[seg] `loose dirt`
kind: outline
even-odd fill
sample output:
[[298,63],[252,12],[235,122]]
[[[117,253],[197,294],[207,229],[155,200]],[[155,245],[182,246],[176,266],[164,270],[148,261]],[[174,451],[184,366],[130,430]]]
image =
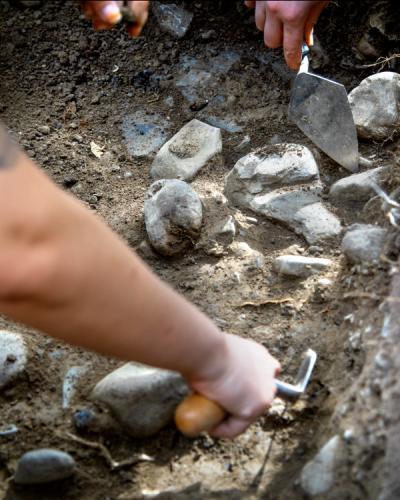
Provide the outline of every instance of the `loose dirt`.
[[[262,342],[283,363],[282,377],[290,381],[297,370],[302,351],[309,346],[319,353],[318,365],[305,397],[291,407],[276,401],[271,411],[232,443],[203,437],[189,441],[171,426],[148,440],[135,440],[119,434],[80,434],[86,440],[103,443],[117,461],[143,451],[156,460],[112,471],[99,450],[71,440],[65,432],[77,433],[72,422],[73,410],[87,406],[89,393],[97,381],[121,363],[70,347],[2,319],[3,327],[25,332],[31,353],[25,376],[0,395],[0,423],[18,425],[18,434],[0,438],[0,496],[9,499],[138,499],[143,491],[175,490],[159,498],[248,498],[303,499],[299,484],[299,472],[328,438],[351,427],[363,429],[377,415],[363,402],[362,389],[369,384],[370,370],[385,311],[378,307],[389,293],[391,262],[383,262],[378,266],[348,266],[338,243],[322,245],[320,255],[335,260],[330,272],[302,281],[279,278],[271,272],[271,261],[283,251],[308,255],[307,243],[282,225],[239,211],[233,207],[221,208],[215,193],[222,193],[224,177],[242,155],[271,142],[293,142],[307,145],[315,154],[325,187],[347,174],[319,151],[286,119],[292,74],[285,68],[280,51],[267,51],[254,25],[253,15],[238,2],[194,2],[187,6],[195,13],[189,32],[179,41],[162,32],[153,17],[139,40],[129,40],[122,27],[110,32],[95,32],[80,15],[76,2],[46,2],[33,9],[0,2],[0,117],[23,147],[59,185],[72,192],[101,217],[135,249],[146,239],[143,220],[144,195],[150,184],[149,172],[153,156],[132,159],[127,150],[121,128],[124,116],[143,110],[161,115],[169,126],[168,138],[191,119],[208,112],[243,126],[242,132],[224,132],[222,161],[210,164],[197,175],[191,186],[204,198],[205,226],[220,218],[223,210],[235,216],[239,227],[237,241],[244,241],[264,255],[265,263],[261,270],[229,252],[210,257],[200,247],[171,260],[138,249],[155,272],[230,332]],[[349,91],[378,68],[361,66],[375,61],[357,59],[354,48],[368,28],[368,12],[376,3],[331,2],[315,30],[322,45],[314,56],[319,73],[343,83]],[[79,466],[74,478],[43,488],[16,488],[6,481],[22,452],[39,447],[55,447],[71,453]],[[338,487],[323,498],[376,498],[384,444],[378,439],[373,445],[351,447],[339,474]],[[204,64],[228,50],[241,56],[200,91],[191,107],[175,84],[186,58],[195,58]],[[373,158],[374,164],[394,166],[386,186],[397,187],[395,156],[399,154],[398,143],[390,141],[383,144],[367,142],[359,144],[362,156]],[[389,225],[376,200],[364,206],[330,206],[345,225],[358,221]],[[78,365],[87,366],[70,409],[61,409],[62,382],[68,368]],[[392,54],[396,43],[373,31],[380,57]],[[398,250],[389,240],[385,258],[395,261]],[[92,140],[104,150],[101,160],[95,157],[89,147]],[[211,103],[202,109],[203,102],[223,95],[216,112]],[[37,131],[43,125],[51,127],[48,136]],[[251,139],[242,144],[245,134]]]

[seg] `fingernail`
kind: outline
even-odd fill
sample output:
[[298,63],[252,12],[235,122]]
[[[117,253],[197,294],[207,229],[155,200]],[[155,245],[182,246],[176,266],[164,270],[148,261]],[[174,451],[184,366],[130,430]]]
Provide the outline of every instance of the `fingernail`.
[[311,46],[315,45],[314,44],[313,30],[311,30],[309,40],[310,43],[308,44]]
[[111,24],[115,24],[119,22],[121,20],[122,16],[120,11],[117,5],[113,3],[109,3],[103,7],[101,11],[103,19],[109,23]]

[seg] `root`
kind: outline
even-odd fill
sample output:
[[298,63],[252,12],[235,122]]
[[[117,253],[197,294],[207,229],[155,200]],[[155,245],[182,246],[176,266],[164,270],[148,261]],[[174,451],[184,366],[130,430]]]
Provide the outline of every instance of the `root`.
[[137,454],[125,460],[119,461],[114,460],[110,452],[102,443],[98,442],[89,441],[67,431],[62,433],[57,433],[59,437],[71,441],[73,441],[82,445],[93,449],[97,449],[103,457],[109,466],[112,471],[116,470],[133,465],[140,462],[150,462],[154,460],[153,458],[145,454]]

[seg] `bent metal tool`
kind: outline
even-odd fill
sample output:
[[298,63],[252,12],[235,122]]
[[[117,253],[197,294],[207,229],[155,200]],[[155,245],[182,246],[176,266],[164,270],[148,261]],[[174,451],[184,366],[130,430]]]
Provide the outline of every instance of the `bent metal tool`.
[[301,66],[293,84],[289,108],[289,117],[299,128],[307,136],[325,153],[350,172],[357,172],[359,160],[357,134],[350,106],[345,88],[342,84],[315,74],[309,73],[309,48],[303,43]]
[[[226,412],[216,403],[199,394],[191,394],[182,401],[177,408],[175,414],[175,422],[178,429],[187,436],[194,437],[205,431],[210,431],[226,418]],[[294,384],[290,384],[276,379],[275,381],[277,389],[276,396],[292,402],[296,401],[305,391],[312,374],[317,358],[317,354],[312,349],[308,349],[305,353]]]

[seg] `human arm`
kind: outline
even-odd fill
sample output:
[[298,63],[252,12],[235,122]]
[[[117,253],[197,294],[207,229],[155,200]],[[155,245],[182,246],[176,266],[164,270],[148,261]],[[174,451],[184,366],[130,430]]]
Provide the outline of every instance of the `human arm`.
[[54,337],[105,354],[128,360],[133,360],[180,372],[192,388],[217,402],[233,416],[215,430],[214,435],[231,437],[241,432],[269,406],[275,391],[273,379],[279,366],[264,347],[254,342],[221,332],[210,319],[161,281],[102,221],[50,181],[40,169],[10,141],[4,129],[0,129],[0,289],[0,311],[19,321],[37,328]]
[[299,68],[301,60],[301,49],[303,42],[310,46],[313,44],[312,36],[313,28],[320,14],[329,1],[320,1],[316,0],[308,1],[294,1],[245,1],[246,6],[255,8],[255,20],[257,28],[264,33],[264,41],[267,46],[271,48],[277,48],[283,46],[285,59],[289,67],[295,70]]

